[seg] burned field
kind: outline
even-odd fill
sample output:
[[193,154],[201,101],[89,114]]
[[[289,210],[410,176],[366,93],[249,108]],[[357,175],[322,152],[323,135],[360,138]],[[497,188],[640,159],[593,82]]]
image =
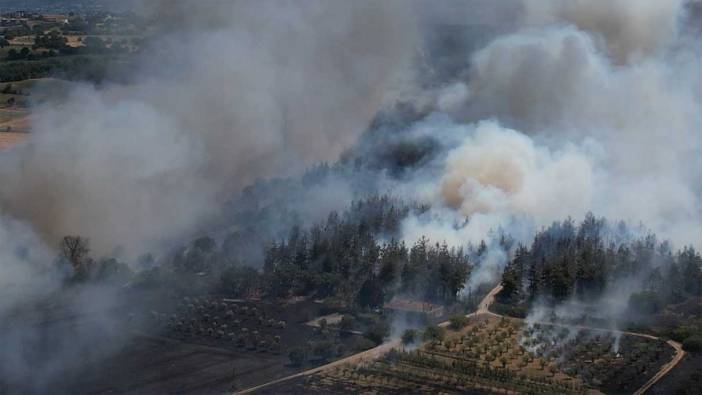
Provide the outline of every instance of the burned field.
[[[375,345],[363,336],[347,331],[340,331],[337,325],[314,327],[307,324],[309,319],[324,315],[328,309],[321,303],[302,301],[285,305],[255,300],[228,300],[218,295],[176,299],[158,292],[139,292],[132,290],[132,294],[120,299],[122,303],[102,309],[75,311],[66,308],[70,303],[62,301],[50,303],[41,313],[22,318],[27,324],[21,333],[16,334],[19,351],[28,361],[49,356],[65,370],[51,371],[53,361],[43,362],[48,368],[36,369],[33,362],[18,377],[24,377],[21,381],[0,381],[0,393],[16,394],[25,393],[136,393],[141,394],[170,393],[217,394],[244,389],[299,372],[357,352]],[[62,340],[75,337],[82,339],[75,346]],[[40,384],[31,383],[27,377],[35,377]]]
[[213,296],[202,297],[184,298],[172,308],[159,311],[152,310],[145,313],[144,325],[141,331],[147,334],[175,340],[233,351],[270,357],[288,365],[290,361],[289,352],[299,349],[311,352],[303,362],[293,364],[310,366],[365,349],[372,346],[353,330],[340,330],[339,324],[316,326],[310,325],[310,320],[323,316],[331,310],[324,304],[306,300],[289,303],[270,301],[231,299]]
[[541,358],[552,361],[559,370],[567,374],[576,376],[583,380],[588,387],[597,389],[605,393],[619,394],[632,393],[642,386],[659,371],[661,367],[673,358],[674,350],[662,340],[637,335],[615,334],[611,332],[551,325],[535,324],[525,327],[521,344]]
[[169,313],[150,310],[147,321],[149,325],[146,329],[150,333],[187,342],[231,349],[240,349],[275,355],[280,355],[283,349],[283,341],[287,344],[295,343],[297,339],[313,336],[312,330],[294,324],[289,330],[286,320],[279,317],[289,318],[280,311],[273,311],[269,305],[267,310],[260,305],[227,299],[186,297]]
[[129,344],[108,359],[92,367],[83,374],[65,382],[59,393],[110,393],[121,394],[131,393],[142,394],[165,393],[224,393],[236,388],[239,382],[232,372],[236,371],[253,381],[275,374],[277,364],[260,357],[249,357],[224,350],[153,338],[139,336],[132,339]]
[[699,394],[702,389],[702,354],[698,353],[686,353],[681,362],[657,383],[648,390],[646,394],[659,395],[675,394],[678,395],[690,395]]
[[125,321],[133,322],[130,328],[136,336],[135,340],[107,362],[108,368],[100,370],[112,372],[109,377],[120,377],[119,380],[97,379],[80,384],[80,388],[90,388],[98,391],[154,393],[153,392],[215,393],[246,388],[284,377],[372,347],[373,343],[351,331],[341,331],[334,325],[315,327],[308,324],[308,320],[322,315],[328,310],[323,304],[310,301],[299,301],[287,304],[255,300],[230,299],[219,296],[182,297],[176,301],[152,303],[145,308],[125,314]]
[[327,371],[258,392],[267,394],[288,393],[382,393],[395,394],[418,393],[492,393],[573,394],[610,393],[617,394],[632,393],[654,375],[662,365],[670,360],[673,351],[661,341],[637,336],[624,335],[618,340],[609,333],[587,330],[568,330],[561,327],[542,325],[528,326],[517,320],[480,317],[461,330],[423,336],[424,344],[416,348],[409,347],[391,352],[380,360],[336,367]]

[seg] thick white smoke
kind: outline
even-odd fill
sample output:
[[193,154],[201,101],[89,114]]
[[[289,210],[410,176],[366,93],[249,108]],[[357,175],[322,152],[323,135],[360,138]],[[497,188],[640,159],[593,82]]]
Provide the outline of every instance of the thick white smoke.
[[[588,211],[637,223],[641,220],[656,231],[680,244],[700,242],[702,219],[696,167],[699,163],[701,113],[698,88],[700,59],[689,54],[698,50],[693,46],[684,46],[688,38],[676,34],[684,10],[681,2],[647,2],[641,9],[624,1],[613,2],[609,13],[598,11],[598,2],[553,2],[538,5],[526,2],[527,9],[550,17],[514,33],[499,37],[471,57],[467,77],[444,90],[437,100],[437,106],[476,130],[458,146],[448,152],[443,174],[439,180],[443,202],[468,217],[476,213],[495,213],[530,216],[538,227],[569,215],[579,217]],[[620,64],[599,41],[621,48],[634,48],[640,56],[626,64]],[[608,30],[612,17],[621,22],[621,34],[612,36]],[[663,29],[648,29],[654,16],[662,19]],[[571,12],[587,21],[571,20]],[[607,19],[597,23],[599,14]]]
[[[332,161],[355,142],[382,105],[397,92],[416,94],[423,110],[429,108],[445,114],[429,116],[410,132],[438,139],[440,152],[431,163],[387,187],[402,197],[431,204],[432,210],[403,222],[403,236],[410,244],[423,235],[458,246],[481,241],[499,228],[526,243],[537,228],[567,216],[579,217],[589,211],[635,223],[640,222],[679,245],[702,241],[701,185],[699,176],[702,118],[700,48],[686,28],[684,0],[524,0],[481,13],[491,2],[474,2],[425,14],[432,7],[397,1],[208,2],[142,2],[146,11],[159,16],[158,33],[143,55],[135,85],[77,88],[61,107],[38,109],[30,142],[0,156],[0,214],[25,221],[20,227],[14,219],[0,228],[1,246],[0,285],[18,289],[36,277],[36,271],[17,264],[17,245],[37,245],[37,261],[46,262],[51,254],[43,245],[55,243],[64,234],[85,234],[100,254],[122,244],[137,253],[188,235],[219,214],[222,202],[258,177],[287,176],[321,160]],[[449,58],[447,71],[458,64],[462,69],[450,78],[407,74],[407,64],[416,58],[418,23],[432,27],[449,14],[451,23],[473,24],[475,33],[491,39],[475,52],[465,51],[465,59]],[[495,281],[508,256],[492,249],[469,285]],[[478,15],[506,27],[475,24]],[[329,183],[337,197],[346,187]],[[440,83],[427,87],[409,77]],[[430,50],[421,60],[431,64]]]
[[[588,211],[634,223],[643,222],[655,232],[679,245],[690,244],[700,246],[702,219],[698,169],[702,144],[699,131],[702,125],[700,93],[700,49],[686,31],[686,1],[523,1],[522,27],[498,37],[466,59],[464,76],[435,91],[435,109],[450,114],[454,123],[434,115],[423,128],[443,128],[438,138],[451,141],[440,159],[442,171],[432,177],[422,176],[421,190],[434,191],[429,200],[425,192],[420,198],[445,206],[406,221],[403,228],[408,240],[422,233],[458,246],[486,237],[487,230],[501,228],[513,233],[517,241],[528,242],[535,229],[568,216],[580,218]],[[491,266],[502,268],[504,261]]]
[[446,170],[441,181],[441,190],[444,201],[467,217],[475,213],[498,213],[518,215],[528,214],[537,218],[541,224],[571,215],[583,215],[591,205],[593,184],[595,179],[593,159],[586,153],[573,146],[567,146],[562,151],[551,152],[548,148],[536,145],[530,138],[513,130],[505,129],[494,123],[478,123],[473,134],[465,139],[460,146],[450,151],[446,161]]
[[[115,304],[126,303],[122,295],[118,299],[108,286],[80,286],[60,292],[68,275],[55,263],[56,245],[64,235],[82,235],[90,238],[93,258],[109,253],[120,245],[132,254],[172,247],[172,243],[199,231],[209,220],[218,217],[225,202],[258,177],[290,176],[320,161],[332,161],[359,136],[391,92],[392,82],[403,72],[414,51],[416,40],[413,13],[398,2],[355,1],[351,2],[302,1],[210,2],[188,1],[143,2],[152,34],[137,63],[132,85],[77,86],[62,103],[33,109],[32,132],[27,143],[0,154],[0,344],[0,383],[22,392],[47,393],[52,382],[66,382],[65,375],[85,364],[92,364],[127,336],[111,313]],[[43,319],[41,305],[49,295],[69,318],[90,323],[43,326],[33,314]]]
[[594,38],[617,62],[634,61],[660,52],[674,39],[679,27],[679,21],[685,0],[660,1],[656,0],[523,0],[525,12],[523,17],[526,24],[540,26],[546,24],[571,24],[582,30],[590,32]]
[[205,220],[217,215],[222,203],[258,177],[287,176],[319,161],[332,161],[359,136],[389,94],[391,84],[413,54],[415,38],[411,10],[394,2],[214,2],[206,6],[194,1],[149,2],[158,33],[144,52],[135,85],[77,89],[63,106],[38,110],[29,143],[0,156],[0,206],[7,213],[30,222],[50,244],[65,234],[88,234],[96,251],[106,253],[119,244],[137,253],[191,233]]

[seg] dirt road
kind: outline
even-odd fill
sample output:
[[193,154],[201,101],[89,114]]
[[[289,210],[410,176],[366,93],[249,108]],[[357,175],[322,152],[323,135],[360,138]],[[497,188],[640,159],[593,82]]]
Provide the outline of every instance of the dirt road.
[[[393,349],[400,347],[401,342],[398,338],[384,343],[379,346],[321,366],[241,391],[235,393],[234,395],[252,393],[263,388],[297,378],[311,375],[339,366],[346,364],[353,364],[365,361],[371,361],[379,359]],[[648,381],[633,394],[635,395],[642,395],[652,386],[662,378],[680,362],[685,355],[684,351],[679,343],[670,340],[666,343],[675,349],[675,354],[671,361],[662,366],[660,370]],[[472,317],[480,315],[491,315],[497,317],[503,316],[489,311],[489,307],[494,303],[495,296],[502,290],[502,285],[498,284],[481,300],[476,311],[465,316]],[[648,334],[633,332],[611,330],[600,328],[594,328],[578,325],[570,325],[545,322],[540,322],[543,324],[575,328],[579,329],[601,331],[612,333],[620,333],[626,335],[649,338],[649,339],[660,340],[660,338]],[[448,320],[437,325],[443,327],[447,327],[450,323]]]
[[[284,382],[301,377],[308,376],[339,366],[346,364],[353,364],[365,361],[371,361],[379,359],[385,355],[393,349],[400,347],[401,343],[401,339],[392,339],[376,347],[324,365],[276,380],[253,387],[234,393],[235,395],[252,393],[263,388]],[[466,315],[470,317],[483,314],[493,314],[488,311],[489,306],[494,302],[495,295],[502,289],[502,285],[497,285],[481,300],[477,311]],[[450,324],[450,320],[437,324],[442,327],[446,327]]]
[[379,359],[393,349],[399,347],[401,343],[399,339],[395,339],[380,345],[376,347],[324,365],[295,374],[250,388],[234,393],[235,395],[252,393],[263,388],[284,382],[301,377],[309,376],[332,368],[346,364],[354,364],[366,361],[371,361]]
[[497,316],[497,314],[494,314],[489,311],[489,307],[494,301],[495,297],[503,288],[501,284],[499,284],[491,290],[481,301],[475,314],[477,315],[486,314],[492,314]]
[[[668,339],[667,344],[675,349],[675,355],[669,362],[662,366],[658,372],[639,389],[632,395],[642,395],[652,386],[662,378],[681,361],[685,354],[680,343]],[[538,322],[542,324],[579,329],[583,330],[598,331],[631,336],[642,337],[654,340],[661,340],[660,338],[649,334],[635,332],[623,331],[600,328],[596,328],[580,325],[574,325],[546,322]],[[496,314],[488,311],[489,306],[494,302],[494,296],[502,289],[499,285],[488,294],[479,307],[478,314],[489,314],[498,317],[502,317],[502,315]]]
[[633,395],[639,395],[644,394],[647,390],[661,379],[681,361],[685,354],[685,352],[682,348],[681,344],[670,339],[667,343],[675,349],[676,353],[672,360],[666,364],[646,383],[639,389]]

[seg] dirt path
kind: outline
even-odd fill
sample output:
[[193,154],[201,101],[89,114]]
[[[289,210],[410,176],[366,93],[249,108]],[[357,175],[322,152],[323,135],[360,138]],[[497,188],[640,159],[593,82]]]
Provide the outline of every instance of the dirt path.
[[672,360],[663,366],[652,378],[632,395],[639,395],[644,394],[647,390],[661,379],[670,371],[681,361],[685,354],[685,352],[682,348],[681,344],[670,339],[667,343],[676,350],[676,353]]
[[[681,344],[672,340],[668,340],[666,343],[674,349],[675,353],[671,361],[663,365],[659,371],[640,388],[632,394],[635,395],[639,395],[643,394],[652,386],[661,379],[681,361],[685,354],[685,352],[682,348]],[[601,328],[596,328],[580,325],[572,325],[548,322],[537,322],[540,324],[556,326],[584,330],[604,332],[615,334],[620,334],[630,336],[641,337],[656,340],[661,340],[660,338],[652,335],[638,332],[623,331]],[[490,312],[488,313],[497,316],[501,316],[494,313]]]
[[489,311],[489,306],[493,304],[495,297],[503,288],[501,284],[499,284],[491,290],[481,301],[475,314],[477,315],[486,314],[494,314]]
[[[661,379],[681,361],[685,354],[680,343],[670,340],[665,342],[675,350],[675,354],[671,360],[662,366],[660,370],[639,389],[632,395],[642,395],[652,386]],[[646,338],[654,340],[661,340],[660,338],[649,334],[600,328],[596,328],[580,325],[572,325],[548,322],[537,322],[542,324],[586,330],[613,333]],[[496,314],[488,310],[489,306],[494,302],[494,297],[502,288],[499,284],[483,300],[479,306],[478,314],[489,314],[499,318],[503,315]]]
[[384,343],[379,346],[321,366],[288,376],[253,387],[234,393],[235,395],[252,393],[263,388],[298,378],[312,375],[332,368],[346,364],[353,364],[365,361],[371,361],[379,359],[393,349],[399,347],[401,343],[399,339],[397,339]]
[[[401,343],[401,339],[393,339],[382,344],[376,347],[324,365],[295,374],[278,379],[234,393],[234,395],[245,394],[249,394],[266,387],[270,386],[298,378],[308,376],[339,366],[346,364],[354,364],[365,361],[373,361],[381,358],[393,349],[400,347]],[[502,289],[502,285],[496,285],[481,301],[477,311],[465,316],[470,317],[485,314],[493,314],[488,311],[489,306],[494,302],[494,297]],[[437,326],[447,327],[451,321],[444,321]]]
[[[398,338],[384,343],[379,346],[324,365],[289,376],[240,391],[233,395],[252,393],[262,388],[277,384],[297,378],[308,376],[339,366],[346,364],[353,364],[365,361],[372,361],[380,358],[395,348],[399,347],[402,343]],[[662,366],[658,372],[640,388],[632,395],[642,395],[652,386],[661,379],[681,361],[685,354],[680,343],[670,340],[666,343],[675,349],[675,354],[671,361]],[[495,296],[502,290],[502,285],[498,284],[481,300],[476,311],[465,316],[470,317],[481,315],[491,315],[497,317],[503,316],[489,311],[489,307],[494,303]],[[658,337],[642,333],[612,330],[600,328],[595,328],[579,325],[572,325],[544,322],[540,322],[543,324],[614,333],[620,333],[626,335],[649,338],[655,340],[661,340]],[[448,320],[437,325],[443,327],[447,327],[450,323]]]

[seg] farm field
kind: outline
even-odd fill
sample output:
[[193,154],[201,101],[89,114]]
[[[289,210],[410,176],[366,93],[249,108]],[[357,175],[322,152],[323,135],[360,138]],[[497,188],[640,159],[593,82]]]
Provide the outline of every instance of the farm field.
[[[145,337],[141,337],[132,340],[123,350],[93,368],[90,372],[64,381],[65,386],[73,393],[109,393],[113,394],[136,393],[225,393],[236,388],[237,382],[232,372],[236,371],[243,375],[245,379],[254,381],[262,375],[275,374],[276,368],[265,358],[257,357],[253,358],[221,350]],[[246,380],[241,385],[247,385]]]
[[340,331],[336,326],[309,326],[305,319],[309,317],[317,317],[321,315],[322,305],[311,301],[301,301],[288,305],[284,305],[251,300],[231,299],[211,296],[184,298],[175,308],[164,311],[149,311],[142,321],[147,323],[146,331],[152,334],[185,342],[254,353],[258,355],[274,355],[284,363],[288,363],[288,352],[291,348],[309,346],[318,349],[319,355],[309,355],[311,364],[361,351],[369,347],[368,343],[360,336],[349,331]]
[[[208,297],[189,298],[188,302],[203,309],[187,316],[195,318],[202,331],[190,333],[179,329],[178,322],[186,317],[187,311],[180,304],[173,311],[165,307],[173,305],[173,299],[165,293],[146,291],[133,291],[116,304],[100,309],[79,312],[69,308],[71,298],[39,300],[30,314],[21,309],[12,318],[14,323],[23,322],[27,328],[47,334],[47,342],[51,339],[49,334],[70,331],[82,334],[102,322],[109,322],[109,332],[119,334],[116,341],[102,344],[99,350],[85,351],[85,357],[93,361],[89,369],[74,374],[65,373],[55,382],[54,393],[189,393],[206,394],[225,393],[248,388],[297,373],[361,351],[358,347],[373,347],[362,336],[340,333],[332,328],[317,328],[306,325],[306,319],[319,313],[321,304],[310,301],[303,301],[289,305],[228,299],[224,303],[221,297]],[[292,364],[288,353],[292,348],[307,346],[310,354],[301,364]],[[230,327],[224,336],[213,330],[216,318]],[[0,394],[6,384],[19,390],[28,390],[16,384],[0,382]],[[214,303],[228,307],[220,313]],[[324,350],[325,355],[317,355],[314,350]],[[268,323],[275,316],[275,322]]]
[[40,78],[4,83],[0,84],[0,108],[4,110],[0,117],[0,122],[5,122],[8,116],[16,115],[27,115],[27,108],[33,105],[43,104],[47,102],[56,103],[60,103],[67,95],[75,85],[73,82],[54,78]]
[[31,129],[31,115],[33,106],[40,106],[46,103],[57,103],[63,100],[74,85],[73,82],[50,78],[42,78],[0,84],[0,150],[8,148],[26,140]]
[[354,365],[345,365],[256,392],[264,394],[289,393],[385,393],[394,394],[417,393],[511,393],[562,394],[633,393],[660,369],[671,357],[673,350],[662,341],[632,336],[623,336],[617,341],[611,334],[587,330],[571,330],[562,327],[542,325],[527,326],[519,320],[483,315],[473,318],[469,326],[457,332],[449,332],[444,339],[431,340],[416,348],[411,347],[391,352],[381,360]]
[[[226,374],[236,376],[238,388],[247,388],[300,372],[357,353],[374,346],[372,342],[353,330],[343,331],[333,324],[313,326],[308,324],[308,319],[323,316],[324,305],[313,301],[303,300],[288,304],[236,299],[214,296],[185,297],[176,303],[157,303],[148,308],[130,313],[128,319],[136,323],[133,328],[140,336],[151,340],[167,342],[182,347],[205,347],[228,355],[230,367]],[[299,356],[294,362],[291,353]],[[258,366],[254,371],[251,366]]]
[[28,137],[26,133],[19,133],[9,132],[11,133],[4,132],[0,132],[0,150],[3,150],[9,148],[14,145],[18,144],[24,141]]

